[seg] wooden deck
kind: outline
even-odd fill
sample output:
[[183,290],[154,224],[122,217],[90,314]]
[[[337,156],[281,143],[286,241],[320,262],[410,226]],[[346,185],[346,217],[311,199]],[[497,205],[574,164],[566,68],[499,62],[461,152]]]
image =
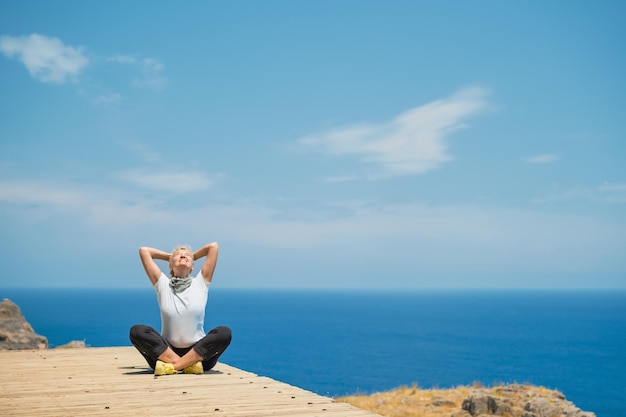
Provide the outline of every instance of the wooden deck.
[[104,348],[60,349],[32,351],[0,351],[0,416],[131,416],[138,417],[158,415],[163,416],[294,416],[363,417],[376,415],[344,403],[336,403],[330,398],[220,363],[215,368],[200,375],[179,374],[155,377],[142,358],[133,347],[110,347]]

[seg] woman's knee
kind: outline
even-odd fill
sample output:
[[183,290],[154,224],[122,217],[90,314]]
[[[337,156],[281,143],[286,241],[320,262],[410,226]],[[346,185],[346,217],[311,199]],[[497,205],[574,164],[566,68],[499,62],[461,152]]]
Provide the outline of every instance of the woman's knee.
[[137,324],[133,325],[130,329],[129,336],[131,341],[137,340],[142,338],[142,335],[144,335],[148,326]]
[[223,343],[227,345],[231,343],[232,337],[232,332],[230,328],[226,326],[218,326],[211,332],[218,336],[219,340]]

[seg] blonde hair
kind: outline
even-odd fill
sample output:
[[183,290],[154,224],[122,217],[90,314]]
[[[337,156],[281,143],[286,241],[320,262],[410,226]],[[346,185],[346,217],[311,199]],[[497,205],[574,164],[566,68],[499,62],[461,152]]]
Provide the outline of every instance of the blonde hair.
[[174,256],[176,252],[183,251],[189,252],[192,256],[192,262],[193,260],[193,251],[190,245],[178,245],[171,251],[170,260],[170,276],[173,277],[174,275],[173,271],[171,267],[171,260],[173,256]]

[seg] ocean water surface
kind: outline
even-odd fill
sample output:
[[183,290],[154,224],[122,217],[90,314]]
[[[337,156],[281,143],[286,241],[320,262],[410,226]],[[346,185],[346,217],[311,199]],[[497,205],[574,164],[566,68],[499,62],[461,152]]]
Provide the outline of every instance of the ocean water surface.
[[[239,290],[211,288],[206,316],[206,330],[221,324],[233,330],[233,342],[221,358],[222,362],[329,396],[377,392],[415,383],[422,388],[445,388],[468,384],[529,383],[559,390],[582,410],[595,412],[598,417],[626,417],[626,291],[468,291],[372,292],[285,290]],[[159,314],[153,289],[144,290],[26,289],[0,289],[0,298],[9,298],[18,305],[37,333],[47,336],[51,347],[82,339],[90,346],[129,346],[128,329],[138,322],[160,328]]]

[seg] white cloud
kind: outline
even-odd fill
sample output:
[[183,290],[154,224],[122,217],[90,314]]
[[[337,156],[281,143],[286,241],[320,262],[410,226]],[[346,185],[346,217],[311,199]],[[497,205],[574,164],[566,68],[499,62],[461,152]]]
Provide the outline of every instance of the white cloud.
[[323,183],[324,182],[331,183],[336,183],[354,181],[359,179],[361,178],[355,175],[345,175],[343,176],[331,176],[322,178]]
[[157,163],[162,161],[163,159],[159,153],[152,148],[141,141],[132,140],[130,141],[126,141],[120,144],[123,148],[128,149],[134,152],[141,157],[143,161],[150,163]]
[[7,180],[0,182],[0,198],[2,217],[4,221],[10,218],[18,223],[44,222],[46,227],[55,230],[62,241],[65,229],[75,229],[85,231],[85,227],[104,233],[123,230],[136,230],[144,225],[172,225],[176,223],[178,215],[176,209],[163,209],[163,201],[159,198],[149,199],[132,190],[125,190],[121,188],[112,188],[94,184],[83,185],[57,181]]
[[[624,270],[623,252],[626,247],[626,225],[619,221],[568,214],[466,205],[391,204],[383,205],[355,201],[293,207],[278,209],[270,204],[233,201],[219,203],[207,201],[195,205],[181,204],[178,195],[147,197],[131,189],[111,188],[95,185],[26,181],[0,181],[0,210],[3,228],[11,230],[19,244],[29,246],[44,240],[51,256],[68,256],[62,252],[71,241],[72,256],[84,257],[97,247],[125,258],[139,243],[168,248],[177,243],[203,244],[208,239],[224,242],[229,254],[224,266],[241,268],[251,276],[239,280],[251,286],[259,285],[257,276],[266,277],[265,285],[290,276],[304,280],[291,285],[306,285],[324,270],[365,271],[374,286],[378,284],[378,272],[391,272],[387,282],[400,287],[410,285],[419,276],[419,282],[433,280],[431,274],[456,274],[458,286],[473,286],[462,277],[485,274],[505,280],[506,275],[514,272],[518,275],[591,272]],[[324,285],[335,286],[353,282],[355,276],[331,274],[321,281]],[[299,212],[297,216],[281,216],[284,211]],[[339,207],[338,215],[326,215]],[[514,286],[525,286],[525,282],[507,284]],[[250,259],[260,259],[251,266]],[[74,245],[79,237],[81,245]]]
[[134,57],[129,55],[117,55],[115,56],[109,57],[105,60],[119,63],[126,64],[133,64],[138,60]]
[[[446,264],[484,268],[541,266],[552,270],[574,270],[599,263],[607,255],[610,259],[626,246],[626,227],[617,223],[579,216],[467,205],[436,206],[418,203],[375,205],[364,202],[350,202],[342,205],[341,216],[306,214],[316,208],[299,207],[300,216],[281,220],[280,210],[265,204],[245,202],[205,203],[199,206],[189,207],[173,203],[178,197],[145,198],[132,191],[91,186],[84,187],[51,182],[1,181],[0,186],[0,201],[19,207],[38,206],[47,219],[71,213],[72,227],[87,226],[98,229],[104,234],[122,231],[136,235],[144,235],[146,230],[157,228],[161,234],[172,236],[184,230],[191,240],[202,240],[208,226],[212,233],[240,244],[288,250],[308,248],[325,248],[316,252],[317,260],[340,252],[350,263],[369,255],[396,258],[406,264],[426,264],[434,268],[444,268]],[[163,178],[152,177],[152,181],[189,181],[183,176],[176,178],[164,174]],[[63,229],[69,225],[60,220],[57,225],[61,239]],[[208,217],[209,221],[198,225],[195,221]],[[25,210],[16,212],[17,216],[27,215]]]
[[[89,60],[84,53],[84,48],[65,45],[60,39],[36,34],[19,37],[6,35],[0,36],[0,51],[9,58],[16,59],[22,62],[31,75],[42,82],[53,83],[64,83],[70,80],[76,80],[84,68],[89,64]],[[104,58],[105,61],[129,66],[136,72],[130,83],[135,87],[146,88],[158,91],[163,90],[167,85],[167,78],[162,75],[165,66],[158,60],[153,58],[138,58],[134,56],[121,54]],[[118,94],[106,94],[95,97],[93,102],[110,104],[119,102],[122,97]]]
[[437,168],[443,163],[453,159],[448,153],[445,138],[454,131],[467,127],[464,120],[485,110],[487,106],[486,98],[489,93],[482,87],[473,87],[459,91],[449,98],[435,101],[420,107],[411,109],[399,115],[389,122],[376,124],[372,123],[360,124],[334,129],[327,132],[312,134],[300,139],[299,143],[305,147],[320,150],[332,155],[359,155],[362,161],[379,166],[385,175],[406,175],[423,173]]
[[605,182],[599,187],[599,191],[605,193],[615,193],[619,194],[626,195],[626,183],[615,183]]
[[43,82],[58,83],[64,83],[69,79],[76,78],[89,61],[83,54],[82,47],[74,47],[65,45],[62,41],[57,38],[44,36],[37,34],[31,34],[30,36],[16,37],[5,35],[0,37],[0,49],[8,58],[16,58],[22,62],[32,76]]
[[606,202],[619,203],[626,203],[626,183],[616,183],[606,182],[592,190],[592,194],[594,199]]
[[165,77],[157,76],[143,76],[145,77],[137,78],[133,79],[131,85],[135,87],[146,88],[158,91],[163,90],[167,85],[167,80]]
[[146,70],[149,71],[154,74],[158,73],[162,71],[164,67],[164,65],[157,60],[153,58],[147,58],[142,60],[142,62]]
[[[447,205],[437,206],[415,203],[381,205],[358,201],[329,203],[315,208],[308,206],[296,208],[300,215],[286,220],[280,214],[282,210],[263,204],[247,202],[207,203],[193,208],[170,204],[160,197],[152,199],[139,196],[131,190],[105,188],[92,185],[85,187],[53,182],[25,181],[0,181],[0,201],[18,206],[43,206],[43,211],[55,207],[70,213],[83,213],[90,224],[113,225],[132,228],[136,225],[158,226],[164,231],[176,229],[187,218],[195,219],[202,218],[204,213],[210,213],[212,229],[242,243],[285,248],[329,246],[346,250],[353,248],[357,254],[373,242],[389,244],[394,241],[407,252],[406,242],[412,242],[412,248],[431,246],[442,250],[441,256],[459,256],[446,251],[461,249],[465,252],[483,251],[485,262],[497,253],[499,259],[513,259],[523,255],[547,256],[558,253],[565,256],[564,248],[582,247],[590,249],[596,243],[606,238],[605,243],[624,244],[624,227],[578,216],[509,209],[494,209],[472,205]],[[161,177],[145,175],[141,180],[143,185],[160,188],[156,181],[182,181],[187,190],[197,190],[198,186],[190,185],[187,174],[179,175],[165,174]],[[315,211],[339,208],[341,214],[336,216],[315,216]],[[526,258],[521,257],[519,262],[526,262]],[[73,218],[80,224],[81,218]]]
[[143,188],[158,191],[163,191],[175,193],[188,193],[205,190],[209,188],[213,185],[214,180],[204,173],[199,171],[188,171],[164,172],[150,171],[139,169],[133,169],[113,174],[116,179],[122,180]]
[[96,97],[94,100],[95,103],[100,104],[117,104],[121,102],[123,98],[122,94],[117,93],[113,93],[111,94],[101,95]]
[[162,75],[162,71],[164,70],[164,65],[158,60],[154,58],[140,58],[130,55],[116,55],[106,58],[107,61],[125,65],[129,65],[138,70],[141,74],[136,76],[132,79],[131,84],[133,87],[146,88],[158,91],[163,90],[167,85],[167,78]]
[[626,183],[614,183],[606,182],[600,185],[585,187],[578,187],[566,189],[557,188],[549,195],[533,199],[534,202],[538,203],[555,202],[573,200],[583,200],[607,203],[626,203]]
[[83,200],[82,194],[70,188],[60,188],[48,183],[27,181],[17,180],[19,181],[6,181],[0,181],[0,201],[8,202],[14,204],[39,205],[45,205],[64,206],[80,204]]
[[556,154],[549,153],[547,154],[541,154],[528,157],[523,159],[523,161],[528,163],[535,164],[542,164],[554,162],[560,159],[560,156]]
[[147,58],[140,61],[142,69],[142,75],[133,79],[132,86],[152,89],[157,91],[165,88],[167,84],[167,79],[161,75],[164,65],[157,60],[152,58]]

